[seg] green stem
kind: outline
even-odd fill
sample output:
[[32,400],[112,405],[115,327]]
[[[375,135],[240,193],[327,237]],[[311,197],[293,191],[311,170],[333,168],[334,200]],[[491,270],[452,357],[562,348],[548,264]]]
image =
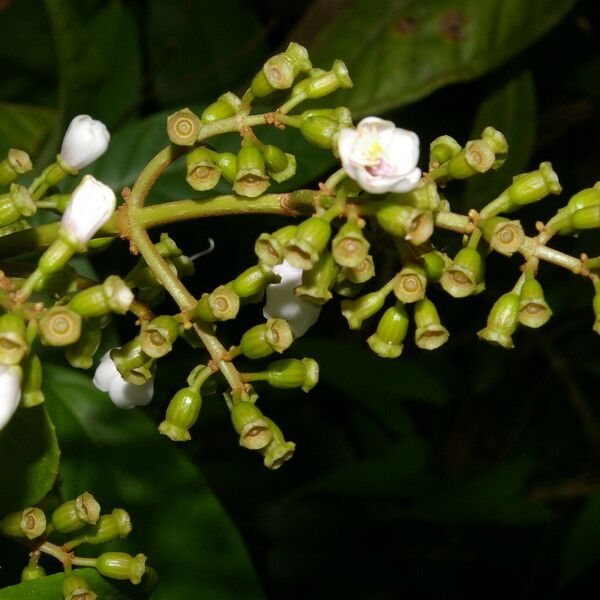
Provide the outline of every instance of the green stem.
[[484,207],[479,213],[480,219],[487,219],[497,215],[507,208],[510,203],[507,197],[503,193],[498,197]]
[[290,98],[283,104],[279,107],[278,112],[283,115],[287,113],[305,100],[306,100],[306,94],[302,92]]
[[95,567],[96,565],[97,560],[98,559],[94,558],[74,557],[71,561],[72,565],[86,567]]

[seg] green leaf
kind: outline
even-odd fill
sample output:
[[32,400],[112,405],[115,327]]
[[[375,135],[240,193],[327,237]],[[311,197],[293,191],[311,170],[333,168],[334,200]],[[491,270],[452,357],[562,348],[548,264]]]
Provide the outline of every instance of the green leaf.
[[327,68],[335,58],[341,58],[347,63],[355,88],[338,93],[336,102],[350,107],[357,116],[383,112],[419,99],[448,84],[473,79],[499,65],[531,44],[559,21],[574,4],[574,0],[533,0],[527,3],[520,0],[431,0],[424,2],[405,0],[375,3],[370,0],[356,0],[345,7],[328,26],[323,27],[320,13],[327,9],[327,0],[314,4],[311,25],[305,22],[304,28],[319,32],[310,53],[314,63]]
[[121,505],[131,513],[134,534],[123,545],[131,552],[145,552],[148,556],[148,563],[158,571],[160,581],[153,598],[173,598],[196,597],[200,594],[204,598],[261,598],[262,594],[247,553],[238,532],[196,468],[174,444],[158,433],[155,424],[140,410],[123,411],[114,407],[107,395],[97,390],[85,375],[57,366],[45,370],[44,381],[48,407],[55,421],[63,450],[62,468],[64,497],[73,497],[87,489],[96,495],[105,511]]
[[576,517],[566,538],[562,553],[561,580],[564,584],[600,562],[600,494],[597,493],[589,497]]
[[51,489],[57,477],[60,453],[54,427],[43,405],[36,407],[18,410],[7,426],[0,433],[0,473],[2,473],[2,492],[0,496],[0,516],[38,503]]
[[[64,573],[59,573],[34,580],[7,587],[0,591],[0,600],[56,600],[62,597],[62,585],[64,577]],[[96,569],[87,568],[76,570],[76,574],[84,578],[89,585],[91,590],[95,592],[101,600],[128,600],[131,596],[122,592],[97,573]]]
[[56,110],[24,105],[0,103],[0,157],[4,157],[9,148],[16,148],[24,150],[33,156],[37,155],[55,125],[57,117]]
[[471,133],[471,139],[479,138],[484,128],[491,125],[502,132],[507,139],[509,146],[508,158],[505,163],[499,170],[490,172],[471,178],[467,181],[464,198],[465,206],[478,209],[499,195],[512,182],[512,176],[526,170],[532,152],[536,134],[536,112],[535,87],[532,75],[529,71],[524,71],[497,87],[485,97],[478,108]]

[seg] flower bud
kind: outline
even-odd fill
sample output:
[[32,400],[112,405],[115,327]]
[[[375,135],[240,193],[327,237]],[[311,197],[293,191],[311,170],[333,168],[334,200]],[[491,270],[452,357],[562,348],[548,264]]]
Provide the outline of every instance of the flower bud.
[[270,363],[265,372],[266,380],[272,387],[280,389],[290,389],[300,387],[304,392],[308,392],[318,383],[319,373],[319,367],[316,361],[309,358],[305,358],[301,360],[295,359],[283,359]]
[[254,78],[251,85],[251,89],[256,97],[263,97],[271,93],[276,90],[287,89],[291,87],[296,76],[301,72],[309,71],[311,65],[306,48],[293,42],[288,47],[284,53],[277,54],[271,58],[264,64],[263,68]]
[[61,228],[66,234],[70,240],[77,244],[85,245],[108,220],[112,215],[116,206],[116,196],[110,188],[90,175],[86,175],[71,195],[71,199],[61,219]]
[[454,297],[459,298],[465,297],[480,292],[483,288],[481,285],[483,281],[485,264],[479,252],[473,248],[466,247],[460,250],[457,254],[452,264],[444,268],[440,282],[445,291]]
[[176,243],[166,232],[162,232],[160,236],[160,241],[154,244],[156,251],[164,258],[173,258],[178,257],[182,255],[182,250],[178,248]]
[[280,277],[274,273],[272,269],[266,264],[260,263],[252,267],[242,273],[231,282],[230,286],[234,293],[241,298],[249,298],[263,293],[267,285],[281,281]]
[[576,210],[570,217],[569,222],[572,228],[576,230],[593,229],[600,227],[600,205],[590,206]]
[[66,265],[55,271],[43,274],[35,284],[34,291],[40,293],[45,293],[51,295],[62,295],[73,292],[77,290],[77,283],[78,273],[71,265]]
[[484,237],[497,252],[509,256],[518,250],[525,238],[524,230],[519,221],[513,221],[500,217],[493,217],[480,223],[481,230]]
[[360,329],[363,321],[373,316],[382,308],[386,298],[391,290],[387,285],[379,290],[370,293],[353,300],[344,300],[341,302],[342,314],[347,319],[351,329]]
[[21,364],[23,375],[23,381],[21,387],[21,398],[20,402],[21,406],[28,408],[39,405],[44,402],[45,398],[42,389],[42,366],[38,355],[30,354],[24,360]]
[[405,308],[402,302],[397,302],[394,306],[389,308],[385,311],[378,324],[376,332],[369,337],[367,341],[371,349],[379,356],[385,358],[397,358],[402,353],[404,340],[408,331],[409,319]]
[[557,174],[554,171],[550,162],[544,162],[540,164],[539,170],[515,176],[511,185],[504,193],[510,203],[510,209],[515,209],[524,205],[539,201],[549,194],[560,194],[562,187],[559,182]]
[[81,316],[66,306],[55,306],[46,310],[39,322],[39,325],[43,343],[52,346],[66,346],[75,343],[79,338],[81,334]]
[[237,156],[237,171],[233,188],[234,192],[240,195],[247,197],[254,198],[264,193],[270,184],[269,178],[266,174],[266,169],[264,157],[258,147],[254,145],[248,145],[241,148]]
[[431,181],[429,182],[421,180],[414,189],[407,192],[390,195],[390,199],[399,204],[408,205],[412,206],[420,210],[429,211],[437,211],[440,206],[440,198],[436,182]]
[[574,233],[575,229],[570,225],[570,218],[573,214],[575,212],[583,208],[600,205],[600,182],[597,182],[594,187],[585,189],[572,196],[566,206],[557,213],[566,219],[566,223],[561,222],[562,225],[558,231],[562,235]]
[[373,259],[371,255],[367,255],[365,259],[356,267],[344,267],[341,272],[343,278],[354,284],[363,284],[372,278],[375,274],[375,268]]
[[331,289],[335,278],[336,268],[332,255],[325,250],[320,256],[318,260],[312,268],[303,272],[302,279],[302,285],[297,287],[294,291],[296,295],[316,304],[320,306],[332,298]]
[[423,267],[428,281],[433,282],[439,281],[443,272],[444,267],[452,263],[447,256],[438,251],[433,251],[421,255],[418,259],[420,263]]
[[167,134],[171,142],[177,145],[184,146],[193,146],[197,141],[201,125],[200,120],[189,108],[185,108],[170,115],[167,119]]
[[97,596],[95,593],[90,590],[87,582],[84,578],[71,572],[70,574],[65,574],[62,587],[64,600],[96,600]]
[[398,299],[404,304],[416,302],[424,298],[426,289],[427,281],[425,270],[417,265],[406,265],[395,278],[394,287],[394,293]]
[[186,441],[192,439],[189,430],[196,422],[201,409],[202,399],[200,393],[191,387],[187,387],[180,390],[174,395],[169,404],[166,413],[165,419],[160,424],[158,429],[160,433],[167,436],[173,441]]
[[344,61],[339,60],[335,60],[330,71],[318,75],[309,79],[307,83],[303,86],[303,91],[308,98],[315,99],[329,94],[341,88],[346,89],[351,88],[353,84]]
[[271,419],[265,418],[272,433],[272,438],[267,447],[260,450],[264,458],[264,465],[270,469],[275,470],[281,467],[283,463],[291,459],[295,451],[295,443],[286,441],[280,429]]
[[213,152],[204,146],[199,146],[189,151],[186,157],[186,180],[193,189],[199,191],[204,191],[212,189],[218,184],[221,175],[221,171],[216,164],[213,156]]
[[205,124],[235,116],[242,106],[242,102],[240,98],[231,92],[227,92],[219,97],[217,101],[209,105],[202,113],[200,118],[202,123]]
[[449,332],[441,323],[435,305],[429,299],[425,298],[415,304],[414,317],[416,327],[415,336],[415,343],[420,349],[432,350],[436,349],[445,344],[449,337]]
[[332,254],[335,261],[338,265],[346,267],[358,267],[366,259],[370,245],[364,236],[361,229],[355,221],[347,221],[340,229],[332,241]]
[[486,141],[481,140],[468,141],[464,149],[450,159],[446,164],[447,175],[453,179],[464,179],[472,176],[478,173],[484,173],[493,167],[495,162],[495,155],[492,149]]
[[519,319],[519,305],[520,301],[518,293],[513,292],[509,292],[500,297],[493,306],[488,317],[487,326],[476,334],[481,338],[492,344],[501,346],[508,349],[513,348],[514,345],[511,337],[518,325]]
[[22,375],[20,367],[0,364],[0,432],[4,428],[11,419],[18,408],[21,395],[21,381]]
[[123,315],[128,311],[134,299],[134,296],[131,290],[121,278],[116,275],[110,275],[102,284],[90,287],[76,294],[69,303],[68,307],[83,317],[98,317],[106,315],[112,312]]
[[314,216],[304,221],[298,226],[294,236],[286,245],[284,249],[284,255],[287,261],[292,265],[303,270],[310,270],[318,260],[319,256],[327,245],[331,234],[331,225],[326,219]]
[[109,514],[100,516],[93,528],[87,531],[79,539],[83,542],[95,545],[103,544],[119,538],[126,538],[132,530],[131,520],[129,514],[123,508],[116,508]]
[[146,326],[140,334],[140,339],[142,351],[151,358],[159,358],[165,355],[171,351],[172,345],[178,337],[178,322],[172,317],[167,315],[163,315],[155,318]]
[[297,225],[289,225],[276,231],[272,234],[261,233],[255,243],[254,250],[260,261],[267,265],[277,265],[283,260],[283,251],[285,246],[294,236],[297,229]]
[[7,157],[0,162],[0,185],[8,185],[18,178],[19,176],[29,172],[33,167],[29,156],[25,151],[12,148],[8,152]]
[[134,557],[128,554],[121,552],[107,552],[100,555],[97,559],[96,568],[100,574],[113,579],[122,580],[129,580],[133,584],[139,584],[145,572],[146,568],[145,564],[146,560],[146,556],[142,554],[138,554]]
[[47,525],[45,514],[42,510],[36,507],[29,507],[20,511],[7,515],[0,523],[0,531],[8,536],[20,538],[25,537],[29,539],[34,539],[40,536],[45,532]]
[[23,317],[14,313],[6,313],[0,316],[0,363],[7,365],[18,365],[30,349],[26,339],[26,324]]
[[36,213],[37,207],[28,190],[24,186],[13,183],[11,185],[9,193],[0,195],[0,226],[5,226],[10,225],[17,221],[23,217],[29,217]]
[[92,494],[85,492],[75,499],[66,502],[61,505],[52,513],[51,520],[54,529],[62,533],[70,533],[80,529],[88,524],[95,525],[100,516],[100,506]]
[[237,156],[230,152],[224,152],[215,154],[214,153],[213,157],[217,166],[220,170],[223,177],[229,183],[233,184],[236,178],[238,168],[237,165]]
[[37,564],[27,564],[23,569],[21,573],[21,581],[24,582],[33,580],[41,578],[46,576],[46,571],[41,565]]
[[541,327],[551,318],[552,312],[545,300],[542,287],[538,281],[534,278],[530,278],[525,281],[521,289],[520,296],[518,319],[521,324],[528,327],[537,328]]
[[231,417],[235,431],[239,434],[239,442],[241,446],[253,450],[259,450],[266,447],[270,442],[273,436],[267,420],[260,411],[253,403],[246,401],[239,401],[232,406]]
[[73,118],[66,131],[62,144],[60,155],[60,160],[68,170],[77,172],[89,165],[106,152],[110,139],[110,135],[105,125],[101,122],[87,115],[79,115]]
[[452,137],[447,135],[443,135],[433,140],[430,145],[430,150],[429,169],[432,170],[445,163],[460,152],[462,148],[458,142]]
[[411,206],[396,204],[392,202],[386,202],[378,210],[376,214],[377,220],[383,229],[394,236],[401,237],[409,241],[414,245],[418,245],[429,239],[433,232],[434,227],[434,223],[431,211],[425,210],[421,210]]
[[313,116],[304,120],[301,126],[300,130],[305,139],[314,145],[325,149],[336,148],[339,134],[342,128],[341,124],[336,120],[323,116]]
[[231,288],[221,285],[216,288],[209,294],[204,293],[198,302],[193,312],[194,316],[199,319],[208,323],[233,319],[237,316],[240,304],[239,298]]
[[492,167],[495,171],[502,166],[506,160],[508,153],[508,143],[505,137],[502,133],[491,126],[487,126],[483,131],[481,135],[482,140],[487,143],[495,154],[495,161]]
[[274,352],[281,353],[289,347],[293,341],[293,336],[292,331],[288,323],[284,319],[274,318],[269,318],[266,323],[259,324],[246,331],[241,338],[239,346],[242,354],[249,358],[254,359],[266,357]]
[[296,172],[296,157],[292,154],[286,153],[276,146],[272,145],[265,145],[262,150],[266,164],[269,176],[274,180],[279,183],[287,180],[294,176]]

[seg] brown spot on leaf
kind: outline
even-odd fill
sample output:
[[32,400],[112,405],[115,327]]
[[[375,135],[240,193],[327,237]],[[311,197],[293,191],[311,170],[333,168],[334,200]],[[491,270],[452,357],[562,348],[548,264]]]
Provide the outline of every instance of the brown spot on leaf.
[[417,19],[413,17],[408,16],[400,19],[394,23],[394,30],[400,35],[410,35],[415,33],[418,29],[418,23]]
[[464,14],[458,11],[451,11],[442,15],[440,19],[440,34],[444,37],[454,42],[460,42],[465,36],[465,27],[467,20]]

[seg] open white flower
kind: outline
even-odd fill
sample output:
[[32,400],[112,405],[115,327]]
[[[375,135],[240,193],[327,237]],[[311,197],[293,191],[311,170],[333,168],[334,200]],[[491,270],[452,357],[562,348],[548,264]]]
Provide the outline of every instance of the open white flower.
[[356,128],[343,128],[338,137],[338,151],[343,167],[351,178],[357,181],[361,188],[368,192],[377,194],[391,192],[400,193],[407,192],[415,188],[421,177],[421,170],[416,166],[419,158],[419,137],[413,132],[396,127],[393,122],[374,117],[366,117],[359,122]]
[[108,393],[111,400],[118,408],[125,409],[129,409],[139,406],[144,406],[150,403],[154,390],[154,378],[142,385],[135,385],[124,380],[118,370],[110,356],[110,351],[103,356],[99,365],[94,375],[93,382],[96,387],[100,390]]
[[110,139],[110,135],[105,125],[99,121],[94,119],[88,115],[78,115],[71,122],[64,136],[60,156],[64,164],[70,169],[74,171],[78,171],[90,164],[106,152]]
[[116,197],[111,188],[87,174],[74,191],[61,220],[61,228],[67,233],[70,238],[84,246],[109,219],[115,211],[116,205]]
[[289,324],[295,338],[302,336],[318,319],[321,307],[314,304],[296,295],[294,289],[302,284],[303,270],[292,265],[285,259],[281,264],[274,266],[273,271],[281,277],[281,281],[275,284],[271,284],[266,287],[266,302],[263,312],[264,318],[278,318],[285,319]]
[[16,411],[19,404],[21,393],[21,373],[18,367],[0,364],[0,431],[4,428],[11,419]]

